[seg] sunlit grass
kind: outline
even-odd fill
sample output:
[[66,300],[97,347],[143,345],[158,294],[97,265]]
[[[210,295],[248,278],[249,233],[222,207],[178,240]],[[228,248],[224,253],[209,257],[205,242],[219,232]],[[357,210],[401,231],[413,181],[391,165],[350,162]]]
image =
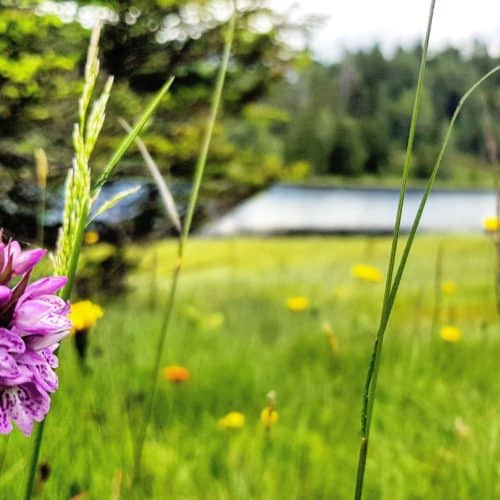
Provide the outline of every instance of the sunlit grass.
[[[173,320],[173,330],[161,366],[179,365],[189,370],[190,379],[176,385],[160,376],[158,398],[144,454],[144,477],[134,487],[136,498],[349,498],[352,494],[359,435],[360,396],[384,287],[356,281],[351,274],[351,266],[359,261],[379,268],[386,262],[390,242],[384,238],[323,238],[195,240],[186,248],[185,267]],[[367,498],[400,499],[494,498],[498,495],[500,451],[497,403],[500,381],[497,375],[500,344],[492,281],[493,251],[487,237],[422,237],[416,242],[386,344],[373,432],[376,442],[368,459]],[[89,498],[108,498],[119,482],[123,498],[134,498],[130,490],[134,438],[142,408],[162,310],[150,308],[148,282],[154,253],[158,251],[159,293],[168,288],[171,267],[175,260],[175,242],[130,247],[129,256],[141,259],[139,269],[129,277],[130,294],[119,299],[91,297],[105,308],[105,315],[90,332],[88,364],[91,373],[82,374],[70,341],[61,347],[60,389],[48,425],[41,461],[50,463],[53,473],[45,485],[43,498],[67,498],[70,491],[88,491]],[[432,333],[434,255],[440,245],[443,250],[443,276],[458,286],[453,298],[456,325],[462,332],[460,343],[444,343],[437,332]],[[19,480],[31,443],[16,432],[10,437],[9,452],[0,477],[0,489],[6,498],[18,498],[22,485]],[[279,419],[272,427],[272,440],[268,440],[260,417],[270,390],[275,390]],[[218,420],[234,410],[246,415],[242,429],[219,429]],[[285,307],[288,297],[308,296],[309,308],[298,315]],[[224,317],[216,329],[202,321],[193,321],[191,309]],[[329,324],[338,344],[334,352],[323,323]],[[100,244],[87,248],[86,253],[99,251]]]

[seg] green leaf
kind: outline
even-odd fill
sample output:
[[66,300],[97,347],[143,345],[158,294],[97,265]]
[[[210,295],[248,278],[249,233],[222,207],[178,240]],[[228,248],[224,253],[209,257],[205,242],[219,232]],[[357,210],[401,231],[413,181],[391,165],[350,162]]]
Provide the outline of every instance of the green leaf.
[[114,168],[121,159],[137,136],[138,136],[166,93],[169,89],[174,79],[172,76],[163,86],[150,103],[141,117],[130,133],[125,137],[104,169],[104,170],[94,186],[93,193],[93,199],[95,199],[99,193],[100,190],[112,173]]

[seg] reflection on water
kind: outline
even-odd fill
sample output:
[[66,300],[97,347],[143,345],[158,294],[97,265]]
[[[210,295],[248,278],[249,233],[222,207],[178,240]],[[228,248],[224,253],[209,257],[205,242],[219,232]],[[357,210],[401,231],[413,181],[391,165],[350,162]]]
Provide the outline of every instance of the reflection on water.
[[[218,236],[237,234],[268,234],[302,232],[362,233],[381,233],[392,232],[400,190],[392,189],[335,188],[324,188],[287,185],[277,185],[253,197],[240,205],[219,220],[205,227],[202,234]],[[422,218],[420,230],[430,232],[482,232],[482,223],[485,218],[495,213],[495,195],[494,191],[448,190],[435,190],[430,196]],[[422,189],[409,189],[407,194],[402,223],[402,231],[408,231],[423,193]]]

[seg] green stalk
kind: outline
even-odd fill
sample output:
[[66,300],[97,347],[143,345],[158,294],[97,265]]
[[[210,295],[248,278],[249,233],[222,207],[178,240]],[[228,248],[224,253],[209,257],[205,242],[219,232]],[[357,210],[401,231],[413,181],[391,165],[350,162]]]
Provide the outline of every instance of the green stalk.
[[402,181],[396,216],[390,255],[386,278],[382,312],[380,318],[386,317],[388,301],[392,284],[392,280],[395,264],[399,239],[402,216],[411,161],[418,117],[420,111],[427,59],[428,48],[435,4],[435,0],[432,0],[428,20],[426,35],[421,58],[416,94],[414,102],[404,164],[402,177]]
[[34,446],[31,459],[28,479],[24,496],[25,500],[30,500],[31,498],[34,485],[34,480],[35,478],[41,444],[43,439],[43,435],[45,420],[43,420],[38,427],[36,433]]
[[441,148],[427,184],[422,199],[420,203],[414,220],[404,249],[402,255],[390,294],[388,307],[392,309],[397,293],[404,271],[419,225],[428,197],[433,188],[441,164],[449,142],[454,125],[464,105],[471,95],[488,79],[500,71],[500,65],[498,65],[484,75],[470,87],[460,100],[450,122]]
[[95,196],[110,177],[114,169],[123,156],[135,139],[141,132],[161,101],[163,97],[169,90],[175,78],[171,77],[162,87],[150,102],[145,111],[133,129],[122,141],[107,164],[104,168],[103,172],[96,182],[93,188],[93,195]]
[[439,322],[441,310],[442,294],[442,278],[443,256],[443,247],[442,243],[440,243],[437,250],[435,267],[434,278],[434,303],[432,320],[431,325],[431,332],[432,336],[436,332],[437,326]]
[[40,212],[38,218],[38,240],[41,247],[45,246],[44,245],[44,241],[45,237],[44,232],[44,219],[46,207],[46,188],[42,188],[40,196],[40,206],[39,208]]
[[381,356],[381,349],[384,336],[390,317],[408,259],[429,195],[435,183],[436,178],[450,139],[454,125],[466,101],[479,86],[500,70],[499,65],[488,72],[469,88],[460,101],[451,119],[440,150],[427,184],[416,214],[397,269],[395,277],[388,296],[387,301],[377,334],[366,387],[367,391],[364,396],[365,405],[363,411],[362,442],[361,442],[358,467],[358,473],[356,481],[355,499],[359,500],[362,496],[363,479],[368,447],[368,442],[370,430]]
[[[25,500],[30,500],[32,495],[41,446],[42,443],[46,419],[44,419],[39,424],[36,431],[35,441],[31,458],[28,479],[25,492]],[[61,298],[65,301],[69,299],[74,280],[76,273],[81,246],[86,225],[86,218],[82,218],[78,230],[77,244],[71,256],[70,265],[68,275],[68,280],[66,285],[60,294]]]
[[[87,112],[99,67],[97,56],[99,33],[99,24],[93,31],[88,54],[83,94],[80,101],[79,118],[80,127],[75,129],[78,133],[74,136],[75,158],[74,175],[79,177],[71,177],[73,184],[70,185],[69,176],[67,184],[65,212],[68,206],[77,211],[79,218],[74,229],[75,235],[71,229],[69,235],[62,233],[59,252],[65,245],[69,245],[70,252],[64,257],[64,266],[61,270],[61,261],[56,266],[56,271],[67,276],[67,282],[59,296],[66,301],[70,297],[77,269],[80,252],[86,227],[93,202],[91,194],[96,198],[100,189],[106,182],[120,160],[147,122],[172,84],[173,78],[169,79],[152,100],[133,129],[123,140],[106,166],[94,189],[91,190],[89,162],[93,146],[98,137],[104,118],[105,107],[111,88],[111,80],[109,80],[101,97],[94,103],[103,105],[99,115],[94,113],[94,107],[88,119]],[[30,500],[32,496],[37,467],[45,425],[46,418],[37,427],[24,498]],[[96,135],[90,138],[85,132],[88,125],[89,119]],[[79,197],[71,198],[75,193],[75,185],[79,190]],[[68,200],[73,203],[73,205],[68,205]]]
[[397,251],[403,209],[412,156],[418,118],[420,112],[427,60],[427,56],[436,0],[431,0],[426,32],[421,58],[415,98],[412,113],[408,139],[402,176],[402,180],[393,235],[386,280],[383,305],[387,307],[387,301],[391,286]]
[[431,0],[426,32],[420,63],[416,93],[412,113],[405,157],[402,176],[402,180],[394,228],[385,286],[384,296],[382,304],[381,316],[374,346],[374,350],[369,366],[364,391],[361,419],[361,433],[362,437],[360,447],[354,500],[361,500],[368,448],[368,442],[371,424],[371,413],[373,404],[370,400],[370,395],[373,386],[376,381],[375,374],[382,346],[385,329],[384,323],[387,324],[388,318],[388,306],[397,252],[404,202],[416,131],[416,127],[421,105],[428,49],[436,0]]
[[175,302],[177,288],[184,255],[185,245],[188,238],[199,194],[214,128],[219,108],[230,56],[236,21],[236,7],[233,13],[226,36],[222,61],[218,74],[212,99],[210,113],[199,156],[196,165],[194,179],[186,216],[181,234],[178,240],[177,255],[177,262],[172,275],[172,282],[159,334],[158,343],[151,376],[151,388],[145,411],[144,420],[139,432],[134,459],[134,480],[140,479],[142,456],[148,427],[151,419],[158,382],[158,372]]

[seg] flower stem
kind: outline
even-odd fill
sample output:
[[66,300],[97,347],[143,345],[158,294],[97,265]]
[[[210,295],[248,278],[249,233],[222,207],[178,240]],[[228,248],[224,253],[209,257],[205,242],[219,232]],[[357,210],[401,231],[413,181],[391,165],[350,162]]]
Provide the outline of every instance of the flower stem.
[[[33,448],[32,455],[30,463],[28,479],[25,492],[25,500],[30,500],[32,496],[36,471],[44,433],[46,418],[39,423],[39,424],[36,430],[35,441]],[[70,296],[76,272],[77,265],[85,227],[86,219],[82,219],[81,223],[78,229],[78,235],[77,244],[73,252],[71,257],[67,283],[60,295],[63,300],[68,300]]]
[[9,442],[10,434],[8,434],[5,438],[5,442],[2,450],[2,454],[0,460],[0,474],[2,473],[5,460],[7,453]]
[[[99,115],[91,115],[87,119],[87,109],[92,97],[92,93],[99,69],[98,56],[98,47],[100,27],[98,23],[92,33],[87,59],[84,86],[79,104],[79,125],[75,129],[73,140],[75,151],[75,162],[73,168],[73,176],[68,176],[65,204],[65,218],[63,222],[63,230],[60,237],[56,270],[67,277],[67,283],[59,295],[65,301],[69,299],[76,274],[80,252],[84,235],[92,205],[103,186],[131,144],[143,128],[172,84],[173,78],[169,79],[151,101],[135,126],[121,143],[104,169],[92,191],[91,186],[91,174],[89,166],[90,155],[104,120],[105,107],[111,87],[112,79],[108,79],[103,93],[94,106],[99,102],[105,103]],[[29,500],[32,495],[37,465],[44,433],[45,421],[44,419],[37,428],[34,447],[26,487],[25,498]],[[86,131],[90,119],[96,131],[95,137],[89,137]],[[67,232],[63,232],[66,226]]]
[[30,500],[32,495],[39,455],[43,438],[43,434],[45,423],[44,419],[39,425],[37,429],[33,451],[30,464],[29,475],[25,493],[25,500]]
[[199,194],[214,128],[219,108],[230,56],[236,21],[236,7],[234,9],[226,36],[222,61],[218,74],[212,99],[210,113],[195,171],[194,179],[186,216],[180,237],[178,239],[177,262],[173,272],[171,286],[165,309],[165,312],[160,329],[158,343],[151,376],[151,386],[148,400],[145,411],[144,420],[139,431],[134,458],[134,480],[139,480],[141,472],[142,455],[148,427],[151,419],[158,382],[158,372],[175,302],[177,288],[184,255],[185,245],[188,238]]

